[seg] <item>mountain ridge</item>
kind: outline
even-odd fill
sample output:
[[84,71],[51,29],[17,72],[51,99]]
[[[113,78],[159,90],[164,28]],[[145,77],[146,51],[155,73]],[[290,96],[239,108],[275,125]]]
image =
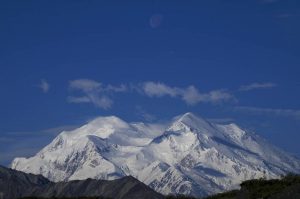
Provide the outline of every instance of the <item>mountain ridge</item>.
[[27,159],[23,158],[16,158],[12,163],[12,168],[26,172],[40,174],[54,181],[82,180],[87,178],[104,179],[110,180],[119,178],[130,174],[162,194],[185,194],[197,196],[204,196],[236,188],[242,181],[259,177],[276,178],[288,172],[300,173],[300,161],[274,146],[255,134],[242,129],[236,124],[216,124],[208,121],[189,112],[174,118],[166,125],[157,124],[129,123],[115,116],[97,118],[79,128],[72,131],[65,131],[58,135],[50,144],[45,147],[33,157]]
[[122,178],[111,181],[104,180],[88,179],[80,181],[81,180],[77,180],[66,182],[60,182],[54,183],[40,175],[29,174],[0,166],[0,195],[2,199],[15,199],[25,197],[55,198],[100,197],[119,199],[145,198],[146,199],[163,199],[164,197],[136,179],[131,176],[126,176]]

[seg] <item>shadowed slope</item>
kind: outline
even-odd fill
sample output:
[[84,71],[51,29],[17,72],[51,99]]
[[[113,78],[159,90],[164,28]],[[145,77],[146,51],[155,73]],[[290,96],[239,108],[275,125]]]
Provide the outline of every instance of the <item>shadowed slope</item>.
[[54,183],[39,175],[28,174],[0,166],[0,192],[3,199],[11,199],[31,196],[47,198],[56,197],[83,197],[99,196],[107,198],[122,199],[137,199],[141,198],[150,199],[161,199],[164,197],[157,193],[136,179],[130,176],[111,181],[90,179],[84,180],[78,180],[67,182]]

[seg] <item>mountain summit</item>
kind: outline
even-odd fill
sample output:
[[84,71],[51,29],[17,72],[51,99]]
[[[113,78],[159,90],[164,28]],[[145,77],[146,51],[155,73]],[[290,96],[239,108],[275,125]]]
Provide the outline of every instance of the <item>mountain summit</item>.
[[300,173],[300,160],[275,147],[254,133],[245,131],[235,124],[222,125],[209,122],[191,113],[187,113],[173,119],[168,125],[137,123],[128,123],[115,116],[105,117],[100,117],[73,131],[65,131],[59,134],[53,141],[34,156],[29,158],[16,158],[12,163],[12,168],[18,170],[29,173],[40,174],[55,182],[61,181],[80,180],[90,178],[111,180],[130,175],[145,183],[157,191],[164,194],[185,194],[197,196],[204,196],[236,188],[242,181],[255,178],[276,178],[287,172]]

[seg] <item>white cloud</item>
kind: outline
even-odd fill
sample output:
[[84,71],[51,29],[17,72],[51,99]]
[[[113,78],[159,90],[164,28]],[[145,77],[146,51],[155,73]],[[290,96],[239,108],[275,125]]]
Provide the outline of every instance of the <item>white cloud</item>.
[[49,83],[44,79],[43,78],[38,86],[42,91],[43,93],[47,93],[49,91],[50,87]]
[[78,79],[76,80],[70,81],[69,87],[72,89],[76,89],[81,90],[85,92],[96,91],[101,89],[101,83],[97,82],[93,80],[87,79]]
[[224,101],[235,100],[234,96],[225,90],[215,90],[211,91],[207,94],[206,95],[207,101],[215,102],[216,103],[222,101]]
[[109,97],[102,95],[104,96],[91,95],[90,98],[91,98],[91,102],[97,107],[104,108],[102,109],[107,109],[111,107],[113,103],[113,102]]
[[182,99],[183,101],[189,105],[195,105],[201,102],[219,103],[221,102],[228,101],[234,99],[234,97],[228,92],[224,90],[214,90],[207,93],[200,93],[196,87],[192,85],[185,88],[171,87],[163,83],[149,82],[145,82],[143,85],[143,91],[147,96],[154,97],[164,97],[162,96],[178,97]]
[[242,85],[239,89],[239,91],[248,91],[256,89],[267,89],[272,88],[278,86],[275,83],[267,82],[263,83],[254,83],[247,85]]
[[194,105],[204,100],[204,96],[201,94],[199,92],[194,86],[189,86],[189,87],[185,89],[181,89],[181,96],[184,101],[188,104],[190,105]]
[[232,95],[228,92],[224,90],[214,90],[207,93],[201,93],[193,86],[189,86],[187,89],[183,90],[183,93],[182,98],[186,103],[190,105],[194,105],[198,103],[203,102],[218,103],[227,101],[232,100],[234,99],[233,95]]
[[111,98],[113,93],[122,92],[132,91],[140,94],[144,94],[149,97],[162,97],[166,96],[174,98],[178,98],[182,100],[189,105],[195,105],[202,102],[211,103],[222,103],[222,102],[235,100],[234,96],[229,92],[225,90],[213,90],[209,92],[205,93],[201,93],[195,86],[191,85],[185,88],[176,87],[172,87],[163,83],[150,81],[138,84],[122,84],[118,86],[110,85],[105,85],[99,82],[93,80],[87,79],[77,79],[70,82],[69,86],[72,91],[78,91],[82,94],[79,96],[69,96],[67,100],[71,103],[90,103],[94,105],[99,108],[105,109],[109,109],[113,105],[113,101]]
[[105,90],[107,91],[120,92],[126,92],[128,89],[126,85],[124,84],[122,84],[119,86],[108,85]]
[[76,80],[70,81],[69,86],[70,89],[79,91],[83,94],[80,96],[69,96],[67,100],[71,103],[90,103],[94,105],[99,108],[106,109],[112,108],[111,107],[114,101],[108,96],[109,92],[110,94],[116,92],[123,92],[127,91],[127,87],[123,84],[119,86],[108,85],[106,86],[99,82],[93,80],[87,79],[78,79]]
[[300,119],[300,110],[288,109],[279,109],[265,108],[253,107],[243,106],[239,106],[234,108],[237,111],[251,113],[251,114],[264,115],[276,116],[291,117],[296,119]]
[[144,89],[145,94],[151,97],[161,97],[167,95],[173,97],[177,96],[178,95],[178,91],[177,88],[173,88],[166,85],[162,83],[149,82],[145,82],[143,86],[143,91]]

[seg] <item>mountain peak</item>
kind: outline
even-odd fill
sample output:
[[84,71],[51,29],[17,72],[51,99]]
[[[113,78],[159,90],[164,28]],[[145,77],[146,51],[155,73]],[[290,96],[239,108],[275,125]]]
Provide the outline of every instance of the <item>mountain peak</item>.
[[185,194],[197,196],[201,196],[235,188],[243,180],[262,177],[275,178],[286,172],[292,172],[296,173],[300,171],[300,161],[274,147],[262,139],[246,132],[234,124],[224,125],[211,123],[195,114],[188,112],[173,119],[159,131],[151,125],[135,125],[126,122],[116,116],[100,117],[75,130],[62,133],[51,143],[35,156],[30,158],[20,158],[13,161],[12,168],[30,173],[41,174],[55,181],[62,181],[91,178],[102,179],[116,179],[126,175],[131,175],[157,191],[166,194]]
[[188,112],[184,113],[184,114],[180,116],[179,120],[183,120],[187,118],[191,118],[189,119],[193,118],[195,118],[199,117],[195,115],[195,114],[191,112]]
[[118,126],[121,125],[126,125],[127,123],[118,117],[113,115],[111,116],[104,116],[98,117],[90,121],[88,124],[101,124],[106,123],[113,124]]
[[66,132],[65,134],[74,138],[81,138],[82,136],[93,135],[98,136],[103,139],[107,138],[116,132],[118,132],[122,129],[127,129],[129,128],[129,124],[121,119],[115,116],[106,116],[102,117],[97,117],[81,127],[76,129],[75,130]]
[[201,117],[194,114],[190,112],[188,112],[184,114],[175,118],[175,120],[170,127],[169,130],[177,131],[180,130],[189,131],[193,129],[195,129],[200,132],[200,131],[205,132],[211,131],[212,127],[210,123]]
[[207,121],[203,118],[202,117],[195,114],[191,112],[188,112],[178,117],[177,121],[185,123],[193,123],[201,121],[206,123],[209,121]]

